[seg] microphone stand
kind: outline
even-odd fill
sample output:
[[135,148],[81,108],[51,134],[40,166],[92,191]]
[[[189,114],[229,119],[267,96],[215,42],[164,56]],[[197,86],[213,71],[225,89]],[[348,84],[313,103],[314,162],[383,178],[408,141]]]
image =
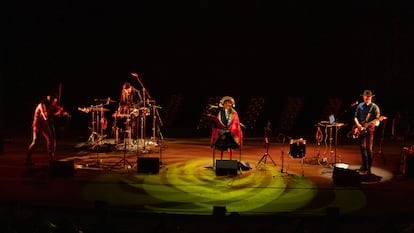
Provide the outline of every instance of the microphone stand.
[[[137,80],[141,86],[142,88],[143,107],[142,105],[143,112],[141,118],[141,140],[143,144],[143,151],[147,151],[145,149],[145,130],[144,130],[146,127],[146,116],[147,110],[146,106],[147,98],[146,99],[147,95],[150,100],[151,98],[151,97],[142,81],[137,73],[131,73]],[[137,146],[137,153],[138,155],[140,151],[138,149],[138,144]]]
[[287,173],[286,169],[285,171],[284,168],[284,160],[285,160],[284,156],[285,152],[284,151],[285,143],[286,139],[290,139],[291,137],[288,136],[281,133],[280,133],[277,138],[278,141],[282,141],[281,152],[281,168],[280,172],[283,173]]

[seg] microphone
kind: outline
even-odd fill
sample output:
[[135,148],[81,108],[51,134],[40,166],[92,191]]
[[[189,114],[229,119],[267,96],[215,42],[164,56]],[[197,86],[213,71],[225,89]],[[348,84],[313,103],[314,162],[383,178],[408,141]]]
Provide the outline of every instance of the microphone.
[[219,108],[219,107],[215,105],[209,104],[209,109],[218,108]]
[[356,101],[355,102],[351,104],[351,107],[357,106],[356,105],[360,102]]

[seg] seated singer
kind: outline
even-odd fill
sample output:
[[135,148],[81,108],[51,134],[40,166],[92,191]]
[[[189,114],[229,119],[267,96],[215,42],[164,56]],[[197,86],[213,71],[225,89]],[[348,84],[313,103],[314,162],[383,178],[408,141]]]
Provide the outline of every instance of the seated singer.
[[221,150],[221,159],[223,159],[223,155],[224,151],[228,151],[230,160],[232,159],[233,149],[241,148],[243,139],[243,135],[239,118],[237,111],[234,109],[235,105],[235,100],[229,96],[225,96],[220,100],[219,107],[221,107],[220,111],[218,112],[217,116],[214,120],[212,127],[212,132],[210,144],[212,148]]

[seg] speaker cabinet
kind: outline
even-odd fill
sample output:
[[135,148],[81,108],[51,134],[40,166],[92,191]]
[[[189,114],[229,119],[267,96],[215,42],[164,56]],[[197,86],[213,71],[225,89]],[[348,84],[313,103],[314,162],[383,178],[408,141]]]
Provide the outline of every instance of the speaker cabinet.
[[356,170],[348,169],[343,168],[335,166],[333,170],[332,179],[333,179],[333,183],[337,185],[350,186],[359,186],[361,183],[361,178],[359,174]]
[[216,165],[215,172],[217,176],[233,175],[237,175],[238,165],[238,164],[237,160],[216,160]]
[[74,176],[75,170],[75,165],[73,160],[68,160],[70,161],[51,161],[50,164],[50,175],[53,177],[69,177]]
[[159,158],[155,158],[143,157],[137,159],[137,173],[158,174],[156,173],[159,173],[160,166],[160,162]]

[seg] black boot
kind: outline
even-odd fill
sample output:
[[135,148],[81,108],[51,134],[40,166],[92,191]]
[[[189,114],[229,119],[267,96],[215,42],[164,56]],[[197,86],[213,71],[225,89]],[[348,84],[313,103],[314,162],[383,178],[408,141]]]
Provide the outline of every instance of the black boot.
[[32,154],[33,150],[32,148],[29,148],[25,161],[25,166],[30,166],[34,164],[31,159]]
[[360,147],[361,155],[361,168],[360,166],[359,172],[366,172],[368,168],[366,167],[368,167],[367,164],[367,153],[365,149],[361,148]]
[[367,174],[370,175],[371,173],[372,157],[372,153],[368,152],[367,161]]

